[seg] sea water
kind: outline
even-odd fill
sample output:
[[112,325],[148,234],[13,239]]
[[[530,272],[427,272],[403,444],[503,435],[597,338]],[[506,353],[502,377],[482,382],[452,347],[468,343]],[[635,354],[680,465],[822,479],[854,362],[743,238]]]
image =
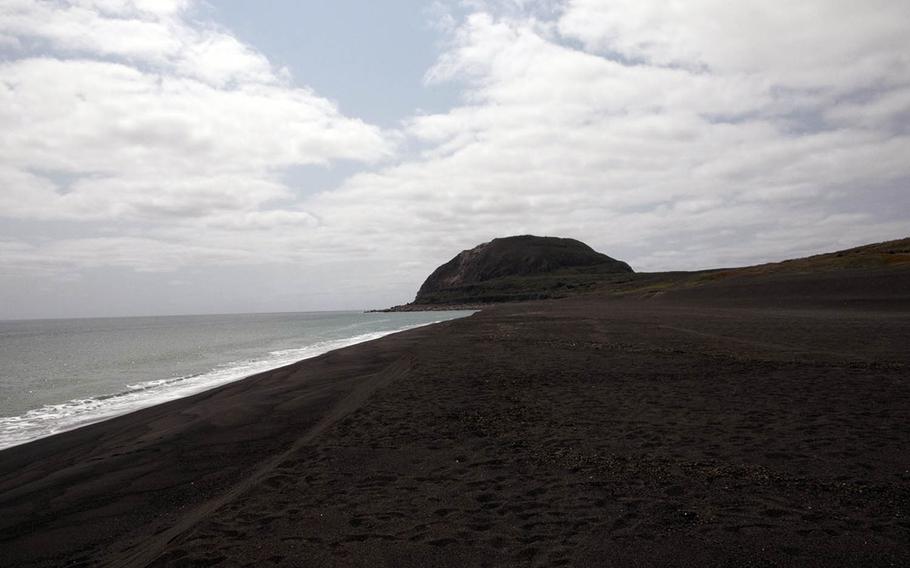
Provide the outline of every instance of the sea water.
[[16,445],[177,398],[188,396],[260,372],[340,348],[416,327],[469,315],[469,311],[386,313],[330,312],[144,317],[12,321],[0,321],[0,448]]

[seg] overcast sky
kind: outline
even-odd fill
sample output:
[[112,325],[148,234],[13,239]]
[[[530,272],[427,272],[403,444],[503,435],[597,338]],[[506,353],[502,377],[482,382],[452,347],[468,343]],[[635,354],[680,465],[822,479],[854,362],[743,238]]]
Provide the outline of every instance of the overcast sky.
[[430,271],[456,253],[497,236],[526,233],[574,237],[643,271],[744,265],[910,235],[910,3],[905,0],[736,1],[550,0],[386,1],[0,0],[0,318],[313,310],[379,307],[409,301]]

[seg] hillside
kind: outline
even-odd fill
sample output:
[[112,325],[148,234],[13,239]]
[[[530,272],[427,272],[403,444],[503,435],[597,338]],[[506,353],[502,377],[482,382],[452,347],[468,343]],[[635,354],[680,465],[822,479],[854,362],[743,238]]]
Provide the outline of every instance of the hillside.
[[589,288],[606,274],[633,274],[629,265],[592,249],[588,245],[573,239],[524,235],[496,239],[460,253],[434,271],[420,287],[415,300],[415,304],[435,304],[480,303],[536,299],[552,297],[561,291]]
[[600,289],[611,295],[626,295],[720,303],[750,303],[760,299],[764,302],[781,306],[796,305],[832,305],[864,307],[886,306],[891,307],[910,306],[910,238],[871,244],[835,252],[747,267],[676,273],[655,273],[642,275],[640,280],[622,285],[603,283]]
[[414,302],[394,309],[442,308],[453,305],[475,305],[516,301],[559,298],[589,293],[620,297],[685,298],[723,302],[745,301],[759,293],[781,304],[811,298],[815,301],[846,303],[874,303],[880,297],[910,302],[910,294],[902,288],[910,271],[910,238],[871,244],[835,252],[753,266],[692,271],[636,273],[627,264],[597,252],[583,243],[574,240],[525,236],[497,239],[461,253],[435,270],[421,287]]

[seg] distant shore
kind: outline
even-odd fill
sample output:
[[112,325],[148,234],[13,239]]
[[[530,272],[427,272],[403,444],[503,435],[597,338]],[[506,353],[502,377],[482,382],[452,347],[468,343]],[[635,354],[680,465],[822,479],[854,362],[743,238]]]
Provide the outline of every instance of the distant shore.
[[366,310],[366,313],[414,312],[433,311],[479,311],[483,309],[488,309],[496,305],[488,303],[484,304],[480,303],[470,304],[417,304],[409,303],[381,309]]
[[807,566],[910,566],[910,383],[908,273],[875,273],[731,284],[725,288],[686,290],[649,300],[591,296],[492,307],[472,316],[385,337],[276,369],[209,391],[0,452],[0,566],[117,565],[495,566],[762,565]]

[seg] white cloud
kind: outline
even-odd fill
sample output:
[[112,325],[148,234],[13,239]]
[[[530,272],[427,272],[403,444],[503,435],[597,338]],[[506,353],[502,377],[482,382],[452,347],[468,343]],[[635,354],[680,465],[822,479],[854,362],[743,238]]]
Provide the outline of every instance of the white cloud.
[[0,31],[27,42],[38,42],[38,48],[74,56],[103,57],[116,58],[156,70],[200,80],[216,86],[245,82],[277,83],[286,79],[286,72],[275,70],[264,56],[226,32],[215,27],[188,23],[186,16],[192,5],[187,1],[169,2],[112,0],[108,1],[77,0],[61,1],[10,0],[0,8]]
[[254,264],[260,262],[259,256],[237,248],[199,245],[189,242],[176,242],[155,238],[119,236],[115,237],[69,238],[33,245],[11,242],[0,248],[10,263],[28,270],[50,275],[64,273],[71,267],[86,269],[102,267],[124,267],[143,272],[170,272],[181,267],[199,264],[210,265]]
[[[646,269],[706,267],[718,260],[741,263],[805,252],[799,242],[769,237],[799,228],[805,240],[830,249],[866,240],[901,236],[883,213],[865,209],[869,195],[905,184],[910,176],[908,132],[894,132],[899,116],[906,116],[904,89],[910,74],[888,75],[903,66],[910,48],[903,2],[882,3],[882,13],[865,14],[858,3],[818,3],[789,10],[770,3],[687,3],[571,1],[556,20],[542,21],[536,16],[499,16],[483,11],[468,16],[454,32],[449,50],[427,75],[430,82],[454,80],[466,84],[465,105],[442,114],[414,117],[408,132],[426,145],[421,159],[350,179],[339,191],[321,198],[325,219],[348,217],[378,230],[394,221],[412,246],[419,241],[428,260],[423,271],[463,247],[494,236],[526,232],[574,235]],[[844,104],[843,98],[875,90],[872,104]],[[722,257],[712,253],[712,247],[728,251]]]
[[393,136],[375,127],[341,114],[335,104],[305,88],[291,86],[284,71],[273,69],[265,57],[221,30],[192,24],[184,16],[189,4],[182,2],[11,2],[3,5],[0,30],[27,41],[41,39],[40,54],[29,51],[0,64],[0,172],[9,183],[0,191],[4,216],[72,219],[201,217],[230,210],[246,216],[267,202],[289,198],[293,193],[276,180],[283,168],[304,164],[327,164],[336,160],[374,162],[394,153]]
[[181,7],[174,4],[160,10],[149,10],[130,2],[67,2],[23,0],[7,0],[0,9],[0,29],[29,43],[38,42],[42,48],[106,56],[117,56],[150,63],[162,63],[177,56],[184,45],[184,38],[192,32],[177,20]]
[[[5,263],[39,271],[68,266],[118,266],[150,271],[179,267],[288,265],[327,266],[354,303],[382,286],[395,286],[405,300],[428,271],[460,250],[496,236],[529,232],[577,237],[642,269],[689,268],[746,263],[902,236],[910,203],[905,184],[910,180],[908,116],[910,25],[905,1],[809,2],[786,6],[770,2],[482,1],[468,3],[474,12],[463,18],[434,5],[440,29],[450,34],[445,53],[427,74],[428,82],[451,82],[463,88],[463,103],[447,112],[406,118],[402,132],[386,132],[343,114],[329,101],[295,83],[257,51],[218,27],[190,22],[191,4],[110,2],[6,3],[0,34],[18,55],[0,66],[0,206],[7,218],[90,221],[111,234],[26,243],[10,239],[0,247]],[[353,160],[375,165],[329,191],[301,198],[283,179],[288,167]],[[410,155],[395,155],[399,138],[419,148]],[[366,279],[363,266],[379,267]]]
[[676,65],[723,74],[758,74],[780,85],[797,88],[814,87],[835,87],[849,90],[876,80],[890,81],[891,74],[906,78],[910,59],[907,49],[907,30],[910,25],[910,9],[901,0],[810,0],[786,5],[776,2],[727,2],[723,0],[692,0],[684,2],[643,2],[632,0],[572,0],[559,22],[559,29],[566,36],[581,40],[591,51],[617,54],[652,65]]

